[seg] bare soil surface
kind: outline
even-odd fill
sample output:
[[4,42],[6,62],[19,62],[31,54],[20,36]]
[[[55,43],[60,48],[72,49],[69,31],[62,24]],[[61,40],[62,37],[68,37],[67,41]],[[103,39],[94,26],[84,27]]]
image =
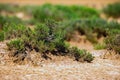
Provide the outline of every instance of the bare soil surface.
[[47,3],[56,4],[69,5],[83,5],[96,8],[100,8],[103,7],[108,4],[116,2],[120,2],[119,0],[69,0],[71,1],[67,0],[33,0],[35,1],[31,0],[0,0],[0,3],[8,3],[13,4],[26,5],[39,5]]
[[43,65],[38,67],[33,67],[28,65],[24,65],[4,66],[0,65],[0,74],[1,80],[120,80],[120,62],[112,60],[108,60],[106,59],[104,60],[99,58],[95,58],[95,60],[91,63],[79,63],[66,58],[66,60],[62,61],[58,61],[41,64]]

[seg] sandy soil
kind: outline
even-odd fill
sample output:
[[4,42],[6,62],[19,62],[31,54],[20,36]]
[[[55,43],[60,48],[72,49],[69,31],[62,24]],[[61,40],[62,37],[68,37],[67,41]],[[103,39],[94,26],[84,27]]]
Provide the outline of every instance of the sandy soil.
[[119,0],[69,0],[71,1],[67,0],[33,0],[35,1],[31,0],[0,0],[0,3],[9,3],[14,4],[27,5],[39,5],[47,3],[57,4],[70,5],[74,5],[72,4],[79,5],[83,5],[92,7],[96,8],[94,7],[99,8],[106,6],[105,5],[116,2],[120,2]]
[[42,66],[37,67],[33,67],[28,65],[24,65],[8,66],[1,66],[0,64],[0,80],[120,80],[120,62],[111,60],[97,58],[92,62],[94,63],[78,63],[78,62],[67,59],[65,60],[67,61],[59,61],[46,63],[42,64]]

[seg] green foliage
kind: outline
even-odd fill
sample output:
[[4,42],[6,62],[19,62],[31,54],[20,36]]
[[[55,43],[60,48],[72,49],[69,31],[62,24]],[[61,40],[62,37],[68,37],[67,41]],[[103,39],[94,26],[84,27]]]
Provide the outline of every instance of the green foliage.
[[111,16],[115,18],[120,17],[119,13],[120,15],[120,3],[118,2],[119,3],[110,4],[103,9],[103,11],[108,17]]
[[34,28],[36,29],[32,30],[31,29],[26,27],[22,25],[15,25],[17,24],[8,25],[4,26],[3,31],[4,31],[5,39],[10,39],[19,38],[23,40],[24,42],[25,47],[28,48],[30,49],[28,50],[31,50],[36,49],[34,50],[38,51],[42,53],[51,52],[54,50],[57,50],[57,52],[62,52],[60,53],[64,52],[62,53],[66,52],[67,47],[64,41],[64,31],[62,31],[62,29],[56,26],[59,26],[53,21],[48,20],[46,23],[47,24],[39,24]]
[[99,17],[99,15],[98,11],[97,11],[94,9],[81,6],[62,6],[64,5],[60,6],[62,5],[56,5],[46,4],[44,5],[43,5],[37,8],[33,11],[33,15],[36,20],[43,22],[45,22],[46,19],[53,19],[57,21],[61,21],[66,20],[78,18],[87,18],[85,17],[89,18],[94,17]]
[[27,5],[23,6],[19,6],[20,8],[20,10],[29,15],[33,15],[34,10],[37,10],[35,9],[39,7],[39,6]]
[[45,38],[49,36],[49,30],[48,26],[47,26],[44,24],[38,24],[35,28],[36,35],[39,41],[40,40],[45,40]]
[[5,17],[1,16],[0,17],[0,30],[6,22],[6,21]]
[[106,39],[105,40],[105,41],[107,48],[111,50],[111,49],[115,51],[116,53],[120,53],[119,38],[120,40],[119,34],[120,36],[120,24],[116,22],[110,22],[108,27],[110,27],[106,30],[108,33],[108,35]]
[[88,52],[85,51],[84,54],[85,54],[84,61],[90,62],[93,61],[94,57],[93,55],[92,57],[92,54]]
[[21,7],[17,5],[5,4],[0,4],[0,12],[3,11],[10,12],[11,13],[16,12],[22,10],[19,8]]
[[107,38],[105,42],[106,42],[108,48],[114,50],[115,52],[120,54],[120,33],[115,35],[114,35]]
[[[68,21],[67,25],[65,24],[67,26],[63,26],[66,28],[64,28],[66,32],[66,39],[70,39],[68,38],[72,36],[71,35],[74,31],[78,31],[81,35],[85,35],[89,41],[93,43],[97,43],[97,38],[99,38],[103,36],[106,37],[107,35],[106,31],[109,26],[109,25],[105,20],[98,18],[93,18],[89,19],[79,19],[72,21],[74,20]],[[94,35],[95,34],[97,35]]]
[[23,24],[23,21],[20,19],[14,16],[12,17],[5,17],[6,21],[6,23],[11,24],[9,23],[19,24]]
[[13,39],[15,40],[11,40],[11,41],[7,43],[8,49],[12,51],[13,52],[9,53],[9,56],[13,57],[13,62],[18,63],[21,61],[23,61],[28,54],[27,54],[25,45],[23,40],[19,39]]
[[3,16],[0,16],[0,29],[2,29],[5,24],[12,24],[10,23],[15,24],[24,24],[22,20],[14,16],[15,17],[11,17],[5,16],[7,17]]
[[[40,6],[25,6],[7,5],[5,4],[1,5],[0,3],[0,12],[2,11],[15,13],[20,10],[32,16],[32,18],[27,22],[26,20],[26,23],[32,25],[36,24],[35,28],[31,29],[25,26],[23,21],[16,17],[4,16],[0,16],[0,41],[11,39],[14,39],[8,45],[11,50],[14,49],[18,53],[26,53],[26,51],[29,51],[34,50],[43,54],[51,53],[53,54],[62,55],[66,55],[70,53],[74,56],[76,60],[81,61],[85,61],[90,62],[93,60],[93,56],[88,52],[84,50],[81,50],[77,48],[71,48],[68,44],[67,45],[65,40],[69,40],[73,35],[72,34],[76,31],[80,33],[80,35],[85,35],[88,40],[93,43],[95,43],[94,47],[96,48],[94,49],[101,49],[108,48],[120,53],[119,39],[120,37],[120,24],[114,21],[108,22],[107,21],[100,18],[97,17],[99,17],[99,13],[97,10],[90,8],[82,6],[71,6],[55,5],[47,4]],[[120,3],[114,3],[116,4],[111,4],[104,8],[104,11],[108,16],[119,17],[120,9],[119,11],[120,5],[119,7]],[[101,37],[105,37],[105,43],[101,44],[96,41]],[[52,20],[46,20],[48,19],[54,19]]]
[[118,53],[120,54],[120,34],[116,35],[116,36],[112,43],[113,45],[112,44],[113,50],[114,50]]
[[5,39],[10,39],[14,38],[21,37],[23,33],[24,33],[27,28],[26,27],[22,25],[10,24],[6,24],[3,28],[4,35]]
[[97,43],[97,41],[96,36],[92,35],[94,34],[90,32],[86,32],[86,34],[85,34],[87,38],[87,40],[88,40],[92,43]]
[[58,25],[56,23],[51,20],[52,21],[49,20],[45,23],[47,24],[38,24],[35,29],[35,32],[36,36],[35,36],[37,40],[39,45],[42,45],[37,48],[40,49],[39,47],[42,47],[44,44],[44,49],[45,47],[44,52],[49,51],[53,51],[51,50],[57,49],[58,53],[60,50],[62,52],[63,51],[64,53],[65,49],[65,48],[64,44],[65,46],[64,41],[64,31],[62,31],[59,27],[55,27]]
[[7,46],[9,47],[10,51],[11,49],[20,51],[24,51],[25,50],[25,46],[23,41],[20,39],[14,39],[16,40],[11,40],[8,44],[7,42]]
[[63,25],[65,26],[61,25],[62,26],[65,28],[63,28],[66,32],[65,36],[68,41],[70,38],[71,38],[74,31],[78,31],[81,35],[85,35],[88,40],[93,43],[97,43],[97,39],[102,38],[100,37],[105,37],[117,34],[120,32],[120,24],[116,22],[113,21],[109,22],[106,21],[100,18],[92,18],[88,19],[82,19],[72,20],[62,24],[65,24]]
[[114,31],[115,34],[119,32],[120,30],[120,24],[118,22],[112,21],[110,22],[109,22],[107,26],[106,27],[106,28],[109,33],[113,33]]
[[98,50],[105,49],[106,48],[106,44],[104,43],[96,43],[98,44],[94,44],[94,49]]
[[77,6],[73,5],[75,6],[70,6],[70,8],[72,11],[73,12],[77,13],[75,14],[76,16],[82,18],[80,17],[85,18],[94,18],[92,17],[96,18],[94,17],[99,17],[99,12],[96,10],[92,8],[90,8],[83,6]]
[[80,61],[84,61],[91,62],[94,58],[90,53],[85,50],[81,50],[76,47],[72,47],[71,49],[70,47],[70,52],[73,56],[74,54],[75,60]]
[[[34,28],[36,29],[31,30],[31,29],[26,27],[22,25],[15,25],[17,24],[8,25],[4,26],[3,30],[4,32],[5,39],[15,39],[11,41],[7,44],[10,50],[14,50],[15,51],[13,55],[19,56],[20,55],[24,55],[23,59],[27,55],[26,52],[26,51],[30,51],[35,50],[37,52],[39,52],[43,54],[41,55],[47,56],[47,53],[51,53],[57,55],[68,55],[70,53],[75,54],[73,55],[77,61],[78,57],[79,59],[83,57],[85,58],[83,58],[84,60],[82,61],[86,61],[91,62],[93,60],[92,55],[90,57],[89,53],[83,50],[78,50],[80,49],[75,48],[75,50],[69,49],[69,45],[65,42],[65,32],[60,25],[52,20],[48,20],[47,22],[46,20],[46,24],[36,24],[38,25]],[[78,55],[79,57],[75,56]]]
[[3,41],[4,39],[4,32],[2,30],[0,33],[0,41]]

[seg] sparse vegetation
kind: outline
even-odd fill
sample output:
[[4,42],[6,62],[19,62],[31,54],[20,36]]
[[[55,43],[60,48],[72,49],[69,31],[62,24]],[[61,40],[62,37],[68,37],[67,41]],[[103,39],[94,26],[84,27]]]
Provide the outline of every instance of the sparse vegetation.
[[0,12],[3,11],[7,11],[5,12],[11,13],[15,12],[20,11],[20,6],[16,5],[6,4],[0,4]]
[[99,15],[98,11],[94,9],[81,6],[66,6],[56,5],[46,4],[42,6],[41,6],[34,10],[33,14],[34,18],[38,20],[38,21],[45,22],[45,19],[53,19],[57,21],[61,21],[66,20],[78,18],[88,18],[95,17],[99,17]]
[[[45,57],[49,57],[47,56],[50,52],[53,55],[68,56],[72,56],[75,60],[80,61],[84,61],[91,62],[94,58],[90,53],[85,50],[82,50],[75,47],[70,47],[68,43],[66,42],[71,39],[73,35],[72,35],[75,31],[79,32],[80,35],[83,35],[87,37],[85,38],[91,42],[91,43],[95,44],[95,49],[101,49],[110,48],[114,50],[118,53],[120,53],[119,48],[118,41],[120,30],[120,24],[114,21],[108,22],[105,20],[100,18],[99,13],[100,12],[95,9],[82,6],[68,6],[58,5],[44,4],[46,5],[38,6],[16,6],[15,11],[23,11],[23,12],[32,16],[30,20],[26,21],[22,21],[22,20],[16,17],[4,16],[0,16],[0,30],[1,28],[0,35],[0,41],[7,40],[11,40],[11,41],[7,43],[9,50],[13,51],[13,56],[17,57],[22,55],[22,58],[19,60],[24,60],[25,58],[29,53],[30,52],[34,50],[36,52],[40,53],[40,54]],[[0,12],[3,11],[14,13],[14,9],[13,11],[11,10],[15,8],[12,6],[7,9],[5,5],[0,5],[1,6],[3,6],[4,10],[0,7]],[[106,42],[102,44],[101,44],[97,41],[104,36]],[[27,27],[29,26],[31,25],[35,26],[31,28]],[[7,6],[11,6],[9,5],[7,5]],[[16,58],[15,61],[16,63]]]
[[[67,35],[69,35],[69,34],[75,32],[73,31],[77,31],[82,35],[86,35],[87,39],[91,42],[93,43],[97,43],[97,39],[101,38],[102,37],[106,37],[108,34],[106,30],[109,28],[111,28],[110,24],[106,21],[102,19],[98,18],[94,18],[96,19],[92,18],[90,19],[78,19],[73,21],[72,19],[72,21],[68,21],[67,25],[66,23],[65,26],[66,24],[65,28],[67,32],[66,31],[67,34],[66,35],[66,39],[68,39],[68,37],[70,38],[70,36]],[[70,27],[67,27],[68,26]]]
[[2,30],[0,33],[0,41],[3,41],[4,39],[4,32]]
[[15,17],[11,17],[7,16],[6,17],[4,16],[0,16],[0,29],[3,29],[3,26],[6,24],[24,24],[24,22],[20,19],[14,16]]
[[[26,51],[30,51],[35,50],[37,52],[43,53],[41,54],[47,57],[47,54],[50,53],[54,55],[59,55],[64,56],[69,54],[70,52],[71,54],[71,48],[68,47],[70,46],[66,44],[65,40],[64,36],[65,38],[65,32],[60,28],[58,23],[57,23],[52,20],[48,20],[47,22],[46,20],[46,24],[42,24],[42,23],[37,25],[34,30],[32,30],[21,25],[20,26],[16,25],[15,24],[11,26],[12,25],[4,27],[5,34],[10,34],[11,36],[8,35],[7,36],[5,35],[5,39],[15,39],[8,43],[9,50],[10,49],[14,49],[12,50],[16,49],[14,53],[16,54],[17,52],[17,55],[25,53],[27,56]],[[80,52],[81,51],[83,50],[76,49],[79,51],[78,53],[75,52],[74,57],[76,58],[76,54],[82,54],[85,56],[81,56],[77,58],[76,60],[80,58],[84,57],[83,60],[83,61],[87,61],[90,62],[94,59],[91,59],[90,58],[91,57],[92,58],[92,55],[89,57],[87,56],[89,55],[86,51]],[[16,40],[15,38],[20,38]],[[12,37],[11,37],[12,35],[14,36]],[[19,33],[21,34],[16,34]],[[88,60],[87,58],[88,58],[89,58]]]
[[103,9],[103,11],[108,17],[112,17],[111,16],[115,18],[116,18],[120,17],[119,13],[120,15],[120,3],[118,2],[119,3],[110,4]]
[[5,41],[7,39],[8,40],[9,39],[18,38],[22,36],[25,32],[27,28],[28,27],[23,26],[25,25],[17,24],[19,25],[13,24],[6,24],[3,28],[4,37]]
[[120,54],[120,34],[116,34],[118,35],[111,36],[106,39],[106,43],[108,48],[109,48],[110,51],[111,49],[115,51],[115,52]]
[[[27,79],[38,80],[38,79],[42,80],[46,79],[55,80],[61,80],[68,79],[75,80],[73,79],[80,80],[78,79],[85,80],[94,80],[98,79],[103,80],[101,79],[110,80],[120,80],[120,21],[119,19],[120,17],[119,7],[120,3],[119,0],[105,0],[107,1],[99,0],[34,0],[36,1],[28,0],[18,0],[11,2],[14,0],[0,0],[0,3],[11,3],[9,4],[0,4],[0,79],[3,80],[17,80]],[[112,2],[118,2],[113,4]],[[47,2],[47,4],[43,4]]]
[[84,61],[91,62],[94,58],[90,53],[85,50],[81,50],[76,47],[72,47],[71,49],[70,47],[70,52],[73,56],[74,54],[75,60],[80,61]]
[[13,50],[11,49],[16,50],[19,52],[20,52],[25,50],[25,46],[23,41],[20,39],[14,39],[16,40],[12,40],[7,44],[10,50]]
[[106,48],[106,44],[104,43],[99,44],[101,43],[96,43],[98,44],[94,44],[94,49],[98,50],[105,49]]
[[92,19],[83,19],[73,20],[75,21],[71,20],[73,21],[68,21],[68,23],[65,23],[64,28],[64,30],[65,28],[67,32],[66,33],[66,40],[69,36],[69,39],[72,35],[70,36],[67,35],[74,33],[72,32],[77,31],[81,34],[79,35],[86,35],[87,39],[91,42],[93,43],[97,43],[97,39],[102,38],[100,37],[105,37],[109,36],[108,37],[112,35],[114,35],[120,33],[120,29],[119,31],[120,27],[120,24],[116,22],[113,21],[109,22],[106,21],[102,19],[98,18],[92,18],[94,19],[90,18]]

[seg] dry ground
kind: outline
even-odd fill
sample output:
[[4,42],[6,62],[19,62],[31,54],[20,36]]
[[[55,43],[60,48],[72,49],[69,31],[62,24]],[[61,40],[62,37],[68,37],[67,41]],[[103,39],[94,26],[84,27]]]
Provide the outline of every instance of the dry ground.
[[[22,65],[13,64],[7,55],[8,51],[7,50],[6,41],[4,42],[0,42],[0,80],[120,80],[120,59],[107,59],[104,57],[103,56],[106,52],[106,50],[97,50],[99,51],[94,50],[93,46],[88,42],[84,43],[84,41],[76,42],[72,41],[69,43],[73,46],[77,46],[79,48],[86,49],[92,53],[95,57],[95,58],[92,63],[83,63],[74,61],[74,60],[67,57],[62,57],[52,56],[52,60],[50,60],[44,61],[46,60],[40,61],[40,66],[34,66],[30,64]],[[100,8],[110,3],[112,3],[120,0],[70,0],[72,1],[64,0],[43,0],[4,0],[0,0],[0,3],[9,3],[26,5],[27,4],[33,4],[35,5],[42,4],[46,2],[52,3],[55,4],[65,4],[69,5],[74,4],[80,4],[98,8]]]
[[119,61],[111,60],[96,58],[95,59],[92,63],[79,63],[68,58],[67,58],[63,61],[57,61],[53,62],[51,61],[48,63],[44,63],[40,65],[42,66],[37,67],[33,67],[29,65],[18,65],[8,66],[10,65],[4,66],[0,65],[0,80],[120,80],[120,63]]
[[46,3],[58,4],[67,5],[83,5],[92,7],[96,8],[94,7],[99,8],[106,6],[105,5],[116,2],[120,2],[120,0],[0,0],[0,3],[9,3],[14,4],[27,5],[40,5]]

